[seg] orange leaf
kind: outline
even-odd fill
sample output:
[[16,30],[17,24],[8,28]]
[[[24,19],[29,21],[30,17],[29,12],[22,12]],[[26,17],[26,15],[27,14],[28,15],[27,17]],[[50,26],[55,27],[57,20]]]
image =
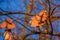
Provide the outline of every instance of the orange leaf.
[[6,21],[5,21],[0,24],[0,28],[4,29],[6,27],[8,29],[16,28],[15,27],[15,25],[12,21],[12,19],[8,18],[7,17]]
[[9,24],[7,23],[6,27],[7,25],[7,29],[10,29],[15,28],[15,24],[13,23]]
[[0,24],[0,28],[4,29],[6,25],[6,22],[5,21]]
[[47,18],[47,11],[46,10],[42,10],[40,13],[32,17],[32,18],[29,23],[30,23],[31,26],[35,27],[39,26],[37,27],[42,28],[42,24],[43,26],[45,22],[44,22]]
[[12,34],[11,36],[7,30],[4,34],[4,40],[12,40]]

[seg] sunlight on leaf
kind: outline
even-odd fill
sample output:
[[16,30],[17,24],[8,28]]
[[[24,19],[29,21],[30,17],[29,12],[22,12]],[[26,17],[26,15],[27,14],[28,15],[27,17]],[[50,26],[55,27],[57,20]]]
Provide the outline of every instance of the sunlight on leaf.
[[5,21],[0,24],[0,28],[4,29],[6,25],[6,22]]
[[45,21],[47,18],[47,11],[46,10],[42,10],[40,13],[32,17],[32,18],[29,23],[30,23],[31,26],[36,27],[42,28],[42,25],[44,25]]
[[8,24],[6,25],[8,29],[15,28],[15,24],[13,22],[12,24]]
[[13,20],[9,18],[8,17],[5,21],[0,24],[0,28],[4,29],[6,27],[8,29],[10,29],[15,28],[15,24],[11,21]]
[[5,36],[4,40],[12,40],[12,34],[11,36],[7,30],[4,34],[4,38]]

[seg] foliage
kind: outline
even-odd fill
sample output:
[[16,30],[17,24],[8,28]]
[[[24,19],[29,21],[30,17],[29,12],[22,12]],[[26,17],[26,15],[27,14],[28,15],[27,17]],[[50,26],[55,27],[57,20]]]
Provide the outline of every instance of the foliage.
[[[21,7],[21,11],[17,12],[11,11],[6,10],[8,11],[6,11],[1,8],[0,9],[2,12],[0,14],[0,20],[2,20],[1,23],[0,24],[0,28],[4,30],[5,29],[4,35],[1,35],[5,37],[3,38],[6,40],[6,39],[10,40],[14,39],[12,40],[56,40],[54,39],[59,40],[60,38],[59,39],[60,33],[59,35],[60,31],[59,33],[60,29],[59,31],[60,27],[60,22],[59,24],[60,20],[60,11],[59,7],[60,9],[60,4],[55,3],[54,1],[58,2],[55,0],[51,1],[53,0],[28,0],[30,1],[24,0],[23,4],[19,3],[21,4],[18,5],[20,8],[15,7],[19,10]],[[8,9],[10,5],[8,4],[7,3],[8,7]],[[22,2],[22,0],[19,1]],[[4,16],[4,20],[1,19],[3,19]],[[34,37],[32,36],[35,35]],[[8,3],[10,3],[9,1]]]

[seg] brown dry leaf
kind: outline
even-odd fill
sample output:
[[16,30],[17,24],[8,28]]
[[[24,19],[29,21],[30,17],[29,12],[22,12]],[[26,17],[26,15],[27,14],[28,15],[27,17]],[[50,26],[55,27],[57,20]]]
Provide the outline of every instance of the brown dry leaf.
[[0,24],[0,28],[4,29],[6,27],[8,29],[16,28],[15,27],[15,25],[12,21],[12,19],[8,18],[7,17],[6,21],[5,21]]
[[15,24],[14,23],[8,24],[8,22],[6,26],[8,30],[9,29],[15,28]]
[[45,21],[47,18],[47,14],[45,12],[44,15],[42,17],[42,21]]
[[40,25],[39,24],[39,23],[41,19],[38,15],[34,16],[33,16],[31,21],[28,23],[32,24],[30,25],[35,27]]
[[43,10],[37,15],[41,16],[45,14],[46,13],[48,12],[45,10]]
[[13,20],[9,18],[8,17],[6,21],[8,22],[6,22],[7,24],[6,26],[8,30],[9,29],[15,28],[15,24],[11,21]]
[[32,20],[40,21],[41,19],[42,18],[38,15],[34,16],[33,15]]
[[12,34],[11,36],[7,30],[4,34],[4,40],[12,40]]
[[0,28],[4,29],[6,25],[6,22],[5,21],[0,24]]
[[39,22],[35,20],[31,20],[29,23],[31,24],[31,26],[35,27],[39,25],[38,23]]
[[42,28],[42,25],[44,25],[45,21],[47,18],[47,13],[46,15],[47,11],[46,10],[42,10],[40,13],[32,17],[32,18],[29,23],[30,23],[31,26],[35,27],[39,26],[37,27]]

